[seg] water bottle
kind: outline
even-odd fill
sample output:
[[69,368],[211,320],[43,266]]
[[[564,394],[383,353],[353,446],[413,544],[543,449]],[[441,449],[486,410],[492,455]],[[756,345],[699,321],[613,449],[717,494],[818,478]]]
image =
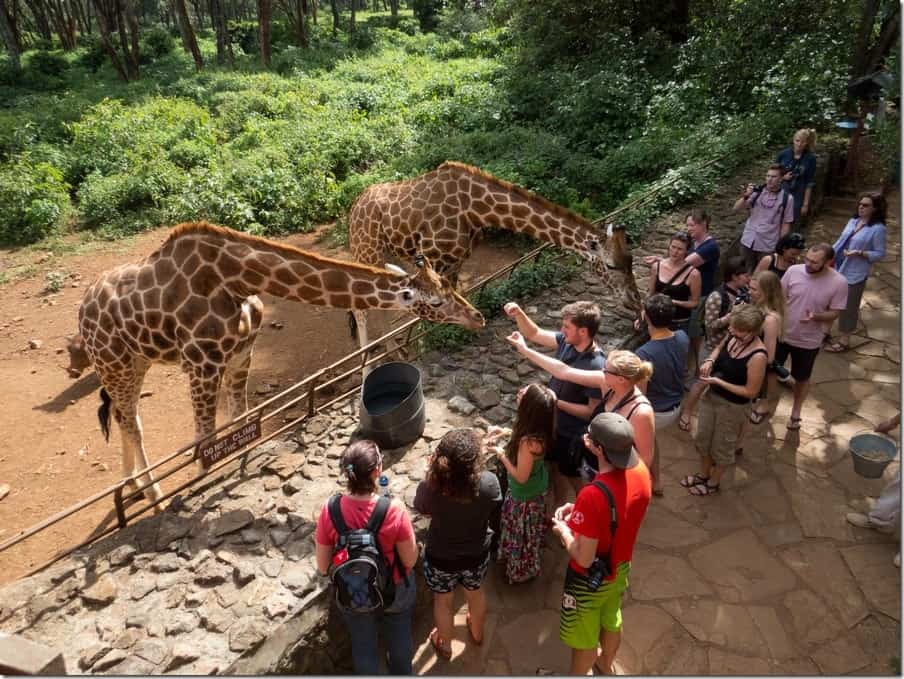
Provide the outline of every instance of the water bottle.
[[379,483],[379,488],[378,493],[382,496],[391,497],[391,493],[389,487],[389,480],[387,475],[384,474],[379,477],[378,485]]

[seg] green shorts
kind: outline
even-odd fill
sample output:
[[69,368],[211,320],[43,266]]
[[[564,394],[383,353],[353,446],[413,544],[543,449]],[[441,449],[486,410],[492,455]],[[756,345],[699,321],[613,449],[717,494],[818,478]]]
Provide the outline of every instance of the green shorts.
[[597,591],[590,591],[587,586],[586,577],[575,572],[569,567],[567,571],[560,613],[560,639],[569,647],[580,650],[586,650],[598,647],[601,631],[618,632],[622,626],[621,603],[623,592],[628,588],[628,574],[630,570],[630,563],[623,563],[618,566],[615,580],[605,581]]

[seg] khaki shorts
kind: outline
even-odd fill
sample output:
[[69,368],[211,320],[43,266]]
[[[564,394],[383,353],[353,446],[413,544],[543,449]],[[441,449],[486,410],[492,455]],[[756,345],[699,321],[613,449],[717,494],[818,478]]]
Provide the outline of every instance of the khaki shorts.
[[735,452],[739,445],[738,435],[741,426],[748,414],[750,405],[733,403],[707,390],[700,403],[695,441],[696,448],[701,455],[709,455],[718,466],[727,466],[735,463]]

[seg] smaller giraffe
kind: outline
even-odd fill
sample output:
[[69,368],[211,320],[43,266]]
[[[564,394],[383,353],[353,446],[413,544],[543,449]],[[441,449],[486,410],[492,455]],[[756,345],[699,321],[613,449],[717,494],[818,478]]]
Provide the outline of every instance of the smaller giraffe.
[[[140,262],[121,266],[101,275],[86,291],[79,310],[79,338],[73,338],[71,355],[78,357],[84,350],[102,382],[102,404],[98,414],[105,434],[109,435],[108,422],[111,411],[122,433],[123,474],[126,479],[149,465],[137,409],[143,378],[152,363],[178,363],[189,376],[197,439],[205,438],[215,429],[217,395],[225,389],[230,417],[234,419],[247,410],[246,385],[254,341],[260,328],[263,306],[256,294],[264,292],[287,299],[338,308],[404,310],[430,321],[456,323],[475,330],[485,324],[482,315],[432,270],[428,258],[415,256],[416,272],[411,274],[331,259],[282,244],[201,222],[176,225],[160,248]],[[163,494],[149,472],[139,478],[150,499],[159,499]]]

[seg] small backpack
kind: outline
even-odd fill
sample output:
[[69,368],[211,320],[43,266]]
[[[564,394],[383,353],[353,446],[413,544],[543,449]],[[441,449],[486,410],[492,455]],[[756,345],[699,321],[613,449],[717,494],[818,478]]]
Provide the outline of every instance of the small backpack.
[[336,603],[341,610],[358,613],[368,613],[382,610],[391,605],[395,598],[395,586],[392,569],[380,548],[377,537],[390,505],[390,498],[381,495],[364,529],[350,530],[342,517],[340,506],[340,494],[331,497],[328,503],[329,515],[339,536],[333,553],[329,576],[334,588]]

